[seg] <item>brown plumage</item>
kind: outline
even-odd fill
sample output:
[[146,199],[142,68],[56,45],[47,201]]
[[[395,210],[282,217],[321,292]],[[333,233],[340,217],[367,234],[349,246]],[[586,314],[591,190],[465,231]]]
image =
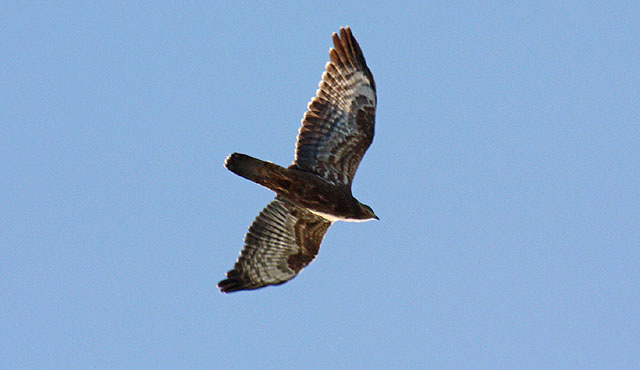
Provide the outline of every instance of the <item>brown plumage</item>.
[[255,219],[245,238],[245,246],[234,267],[218,285],[223,292],[255,289],[269,285],[281,284],[293,278],[316,257],[322,240],[331,223],[338,220],[353,221],[364,221],[378,218],[370,207],[361,203],[351,195],[351,185],[360,161],[373,140],[376,103],[375,83],[360,48],[349,27],[340,29],[340,36],[334,33],[333,38],[334,47],[330,51],[331,60],[327,65],[315,97],[311,101],[304,116],[297,140],[295,160],[292,165],[286,168],[242,154],[234,153],[227,158],[225,165],[230,171],[268,188],[276,193],[276,197]]

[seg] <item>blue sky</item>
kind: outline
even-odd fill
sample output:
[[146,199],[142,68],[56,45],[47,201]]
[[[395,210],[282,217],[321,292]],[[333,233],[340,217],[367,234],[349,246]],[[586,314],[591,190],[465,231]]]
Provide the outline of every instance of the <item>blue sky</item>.
[[[255,2],[170,4],[6,3],[0,18],[0,125],[0,300],[0,368],[7,368],[420,368],[628,368],[638,366],[640,342],[640,148],[640,7],[630,2],[581,2],[505,5],[486,3],[281,2],[277,5]],[[293,159],[295,139],[306,104],[314,94],[328,56],[332,32],[350,24],[377,81],[378,97],[376,136],[355,177],[354,195],[374,209],[382,221],[331,226],[317,258],[299,277],[282,286],[228,295],[220,294],[215,286],[238,257],[248,225],[274,195],[222,167],[226,155],[237,151],[287,166]]]

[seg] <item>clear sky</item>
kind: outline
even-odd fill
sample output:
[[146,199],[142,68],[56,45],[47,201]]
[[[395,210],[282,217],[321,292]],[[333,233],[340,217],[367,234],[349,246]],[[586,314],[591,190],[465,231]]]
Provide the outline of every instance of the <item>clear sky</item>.
[[[102,6],[83,2],[6,2],[0,15],[0,368],[285,368],[631,368],[640,365],[640,5],[629,2],[568,2],[504,5],[487,2],[452,3],[352,2],[208,2],[186,4],[106,2]],[[355,177],[354,196],[373,208],[382,221],[331,226],[315,262],[287,285],[225,295],[215,286],[238,257],[248,225],[274,195],[224,169],[224,157],[236,151],[288,166],[293,159],[295,138],[308,101],[314,95],[331,46],[331,33],[350,24],[378,84],[377,134]]]

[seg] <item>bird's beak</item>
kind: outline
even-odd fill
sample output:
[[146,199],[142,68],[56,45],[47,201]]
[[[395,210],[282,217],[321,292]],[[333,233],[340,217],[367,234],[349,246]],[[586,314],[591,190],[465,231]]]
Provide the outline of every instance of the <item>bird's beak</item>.
[[374,214],[374,218],[377,220],[380,220],[378,216]]

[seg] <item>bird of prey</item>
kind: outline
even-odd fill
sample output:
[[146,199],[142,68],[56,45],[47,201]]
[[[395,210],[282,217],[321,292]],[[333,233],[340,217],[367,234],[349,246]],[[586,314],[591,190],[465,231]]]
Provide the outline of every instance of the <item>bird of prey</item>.
[[360,161],[373,140],[376,104],[376,92],[375,83],[361,50],[349,27],[340,28],[340,36],[333,34],[333,47],[315,97],[309,103],[298,134],[294,162],[286,168],[239,153],[231,154],[225,161],[226,168],[238,175],[255,182],[275,192],[276,198],[264,208],[254,221],[245,237],[245,245],[234,267],[217,286],[225,293],[243,290],[252,290],[271,285],[279,285],[293,278],[316,257],[323,237],[332,223],[339,220],[356,222],[378,219],[372,209],[354,198],[351,191],[351,185]]

